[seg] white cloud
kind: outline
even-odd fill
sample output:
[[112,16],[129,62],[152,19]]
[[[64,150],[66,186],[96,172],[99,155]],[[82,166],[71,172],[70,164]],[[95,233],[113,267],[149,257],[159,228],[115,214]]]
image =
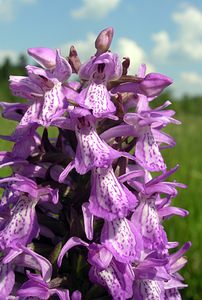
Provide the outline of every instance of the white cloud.
[[187,94],[192,95],[201,95],[202,78],[202,74],[200,74],[194,71],[184,71],[180,73],[173,86],[173,91],[175,96],[180,97],[183,95]]
[[168,34],[166,31],[161,31],[157,33],[152,35],[152,38],[155,43],[155,47],[153,49],[153,54],[155,58],[163,60],[168,56],[171,50],[172,46],[169,35]]
[[191,84],[193,86],[200,86],[201,89],[202,83],[202,75],[195,72],[183,72],[180,74],[180,78],[184,81],[183,82],[187,84]]
[[195,7],[190,5],[183,5],[180,11],[173,13],[172,18],[177,25],[176,32],[176,36],[172,39],[167,32],[163,31],[157,33],[152,35],[155,45],[153,52],[154,57],[159,57],[159,59],[163,60],[173,57],[180,57],[195,61],[202,61],[202,11]]
[[18,5],[26,5],[33,4],[38,0],[0,0],[0,21],[6,22],[11,21],[13,20],[16,12],[16,8],[20,6]]
[[154,66],[153,66],[150,64],[148,62],[147,56],[145,52],[137,43],[137,42],[131,39],[125,38],[124,39],[123,37],[118,39],[116,49],[115,47],[115,52],[116,52],[120,55],[121,59],[124,57],[129,57],[130,59],[130,67],[129,72],[132,74],[136,74],[138,69],[139,65],[143,63],[146,63],[147,67],[147,72],[150,72],[155,70]]
[[79,8],[75,9],[71,11],[71,16],[78,19],[93,18],[103,18],[105,17],[118,6],[121,0],[82,0],[83,2],[82,6]]

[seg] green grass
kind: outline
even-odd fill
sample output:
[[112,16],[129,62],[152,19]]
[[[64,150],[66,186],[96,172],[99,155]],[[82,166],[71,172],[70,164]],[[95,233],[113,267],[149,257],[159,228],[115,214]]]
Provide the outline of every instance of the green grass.
[[[169,238],[172,241],[179,241],[181,245],[187,241],[192,241],[192,247],[187,254],[189,260],[182,273],[189,287],[183,291],[183,299],[187,299],[200,300],[202,292],[201,278],[202,270],[202,261],[201,257],[202,253],[202,241],[201,237],[202,233],[202,214],[201,210],[202,196],[202,155],[201,157],[202,143],[201,131],[202,125],[202,119],[199,115],[178,113],[177,118],[182,121],[182,125],[170,125],[166,131],[176,139],[177,144],[175,148],[163,150],[163,154],[169,169],[179,163],[180,167],[177,172],[171,177],[178,181],[187,184],[188,188],[184,190],[180,190],[178,195],[174,202],[174,205],[185,208],[190,211],[190,215],[184,219],[176,216],[166,222],[166,226]],[[11,133],[15,126],[15,123],[0,118],[0,134],[7,134]],[[0,150],[7,150],[11,149],[11,144],[1,140],[0,143]],[[0,175],[3,176],[7,175],[8,170],[0,170]]]
[[201,281],[202,267],[202,261],[201,257],[202,251],[202,241],[201,237],[202,231],[202,214],[201,210],[202,196],[202,188],[201,184],[202,180],[202,159],[201,155],[202,145],[201,131],[202,125],[202,117],[195,115],[190,115],[178,114],[178,118],[182,121],[182,125],[178,126],[172,126],[166,131],[176,138],[177,143],[176,147],[172,149],[166,149],[164,153],[168,167],[172,167],[179,163],[180,167],[177,172],[171,177],[188,185],[187,189],[181,190],[174,203],[177,206],[185,208],[190,212],[189,216],[184,219],[177,217],[175,217],[166,222],[166,226],[170,240],[177,240],[181,242],[181,244],[189,240],[192,242],[192,246],[187,254],[189,261],[182,273],[190,287],[183,291],[184,299],[192,299],[197,300],[201,299],[202,289]]

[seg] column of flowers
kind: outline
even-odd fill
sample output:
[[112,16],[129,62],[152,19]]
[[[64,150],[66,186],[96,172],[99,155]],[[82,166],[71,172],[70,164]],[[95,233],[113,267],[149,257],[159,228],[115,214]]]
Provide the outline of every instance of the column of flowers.
[[[113,36],[113,28],[107,28],[100,33],[95,42],[96,53],[82,65],[75,49],[72,45],[68,59],[61,56],[60,51],[46,48],[30,48],[27,53],[41,66],[26,66],[27,76],[10,76],[10,87],[13,94],[26,99],[26,103],[10,104],[2,101],[2,117],[19,122],[11,136],[0,136],[14,143],[11,152],[0,152],[0,167],[10,166],[13,172],[10,176],[0,179],[0,185],[3,190],[3,195],[0,204],[0,299],[49,299],[53,294],[62,299],[94,299],[111,297],[116,300],[134,299],[182,299],[178,290],[186,286],[181,275],[177,272],[185,265],[186,260],[183,256],[190,246],[190,241],[171,254],[170,249],[177,247],[178,243],[169,241],[162,222],[176,214],[183,217],[188,214],[187,210],[172,206],[172,200],[177,194],[177,187],[186,188],[182,183],[166,181],[168,177],[176,171],[178,166],[168,171],[160,149],[175,146],[175,141],[161,129],[171,123],[181,123],[172,117],[176,112],[166,108],[171,104],[168,100],[161,107],[151,108],[150,104],[173,81],[166,76],[156,73],[146,74],[146,65],[141,65],[136,75],[127,75],[130,61],[127,57],[121,62],[119,56],[109,50]],[[48,135],[49,127],[56,127],[58,131],[57,137],[50,139]],[[78,80],[71,80],[72,72],[78,74]],[[39,127],[44,127],[43,134],[39,134]],[[160,172],[156,176],[151,172]]]

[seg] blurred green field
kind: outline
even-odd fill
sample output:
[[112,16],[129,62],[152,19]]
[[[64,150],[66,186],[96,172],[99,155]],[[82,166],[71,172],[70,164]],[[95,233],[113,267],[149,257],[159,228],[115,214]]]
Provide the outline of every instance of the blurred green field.
[[[192,247],[187,254],[189,261],[187,265],[182,272],[189,287],[183,291],[183,299],[187,299],[201,300],[202,288],[201,280],[202,274],[202,261],[201,257],[202,253],[202,213],[201,209],[202,203],[202,133],[202,116],[197,112],[197,108],[194,108],[193,111],[184,113],[175,103],[172,107],[177,108],[177,113],[176,118],[182,121],[182,125],[169,125],[167,131],[170,134],[176,138],[177,144],[176,148],[163,150],[164,157],[169,168],[173,167],[178,163],[181,165],[177,172],[171,177],[179,182],[187,184],[188,188],[184,190],[180,190],[179,194],[174,203],[177,206],[182,207],[190,211],[190,215],[184,219],[176,216],[166,222],[166,226],[170,241],[180,241],[181,245],[188,240],[192,241]],[[16,123],[1,119],[0,120],[0,134],[10,134]],[[8,150],[12,147],[7,142],[0,140],[0,150]],[[5,176],[8,174],[8,170],[0,170],[0,176]]]
[[184,219],[176,216],[166,222],[166,226],[169,237],[172,241],[176,240],[181,242],[181,244],[189,240],[192,242],[192,247],[187,254],[189,261],[182,273],[190,287],[183,291],[183,299],[192,299],[197,300],[201,299],[202,291],[202,286],[201,282],[202,274],[202,241],[201,237],[202,233],[202,213],[201,209],[202,203],[202,141],[202,119],[201,115],[189,114],[184,115],[179,112],[176,117],[182,121],[182,125],[176,126],[170,126],[167,131],[175,137],[177,144],[175,148],[171,149],[166,149],[165,154],[166,161],[168,166],[172,167],[179,163],[180,167],[176,173],[171,178],[188,185],[187,189],[178,191],[180,192],[174,203],[177,206],[185,208],[190,212],[189,216]]

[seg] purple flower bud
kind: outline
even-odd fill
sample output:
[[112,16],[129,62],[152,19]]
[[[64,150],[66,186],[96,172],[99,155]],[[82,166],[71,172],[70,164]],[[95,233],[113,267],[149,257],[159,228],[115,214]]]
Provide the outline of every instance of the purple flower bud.
[[109,27],[101,31],[96,39],[95,43],[95,47],[97,50],[96,56],[97,55],[99,55],[107,51],[110,47],[112,40],[114,32],[113,28],[111,27]]

